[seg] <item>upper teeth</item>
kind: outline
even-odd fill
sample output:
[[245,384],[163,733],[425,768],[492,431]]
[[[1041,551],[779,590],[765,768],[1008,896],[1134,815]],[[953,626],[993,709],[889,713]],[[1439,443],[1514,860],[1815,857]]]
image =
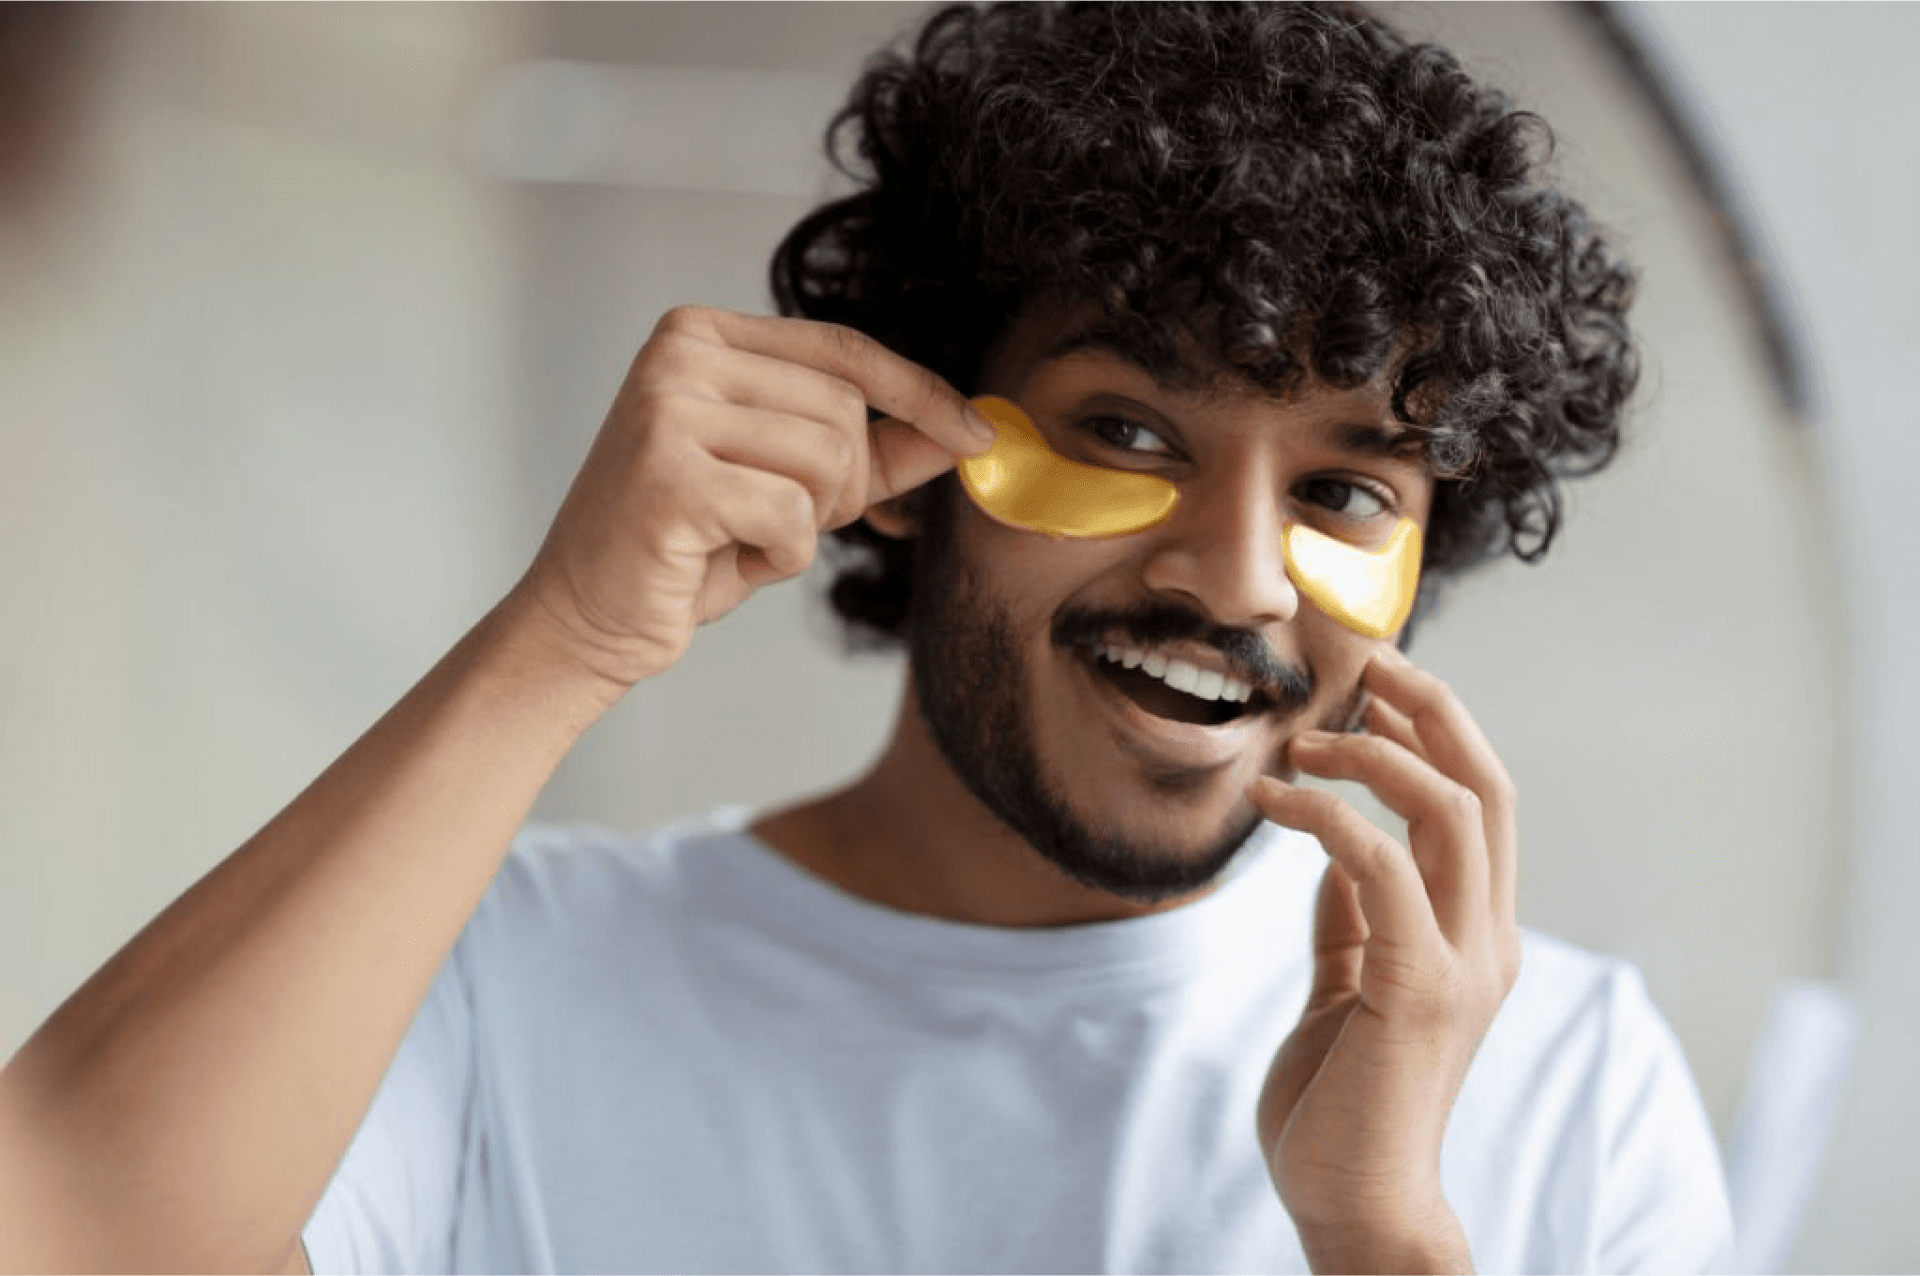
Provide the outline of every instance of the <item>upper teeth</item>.
[[1250,686],[1216,671],[1202,670],[1189,662],[1108,643],[1096,649],[1099,657],[1158,678],[1176,689],[1205,700],[1248,701],[1253,691]]

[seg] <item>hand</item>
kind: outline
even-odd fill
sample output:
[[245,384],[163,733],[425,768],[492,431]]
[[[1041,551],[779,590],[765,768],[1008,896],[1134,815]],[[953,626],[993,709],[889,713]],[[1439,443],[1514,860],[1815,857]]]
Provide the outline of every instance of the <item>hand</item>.
[[1521,945],[1515,914],[1517,837],[1515,788],[1490,744],[1448,686],[1383,644],[1364,671],[1367,736],[1305,731],[1289,744],[1288,761],[1301,772],[1364,784],[1409,824],[1405,848],[1336,796],[1263,777],[1248,794],[1268,820],[1315,835],[1331,858],[1315,902],[1313,982],[1304,1014],[1273,1060],[1260,1102],[1256,1127],[1270,1171],[1316,1270],[1467,1270],[1471,1263],[1464,1235],[1442,1192],[1439,1157],[1448,1117],[1474,1053],[1518,975]]
[[[608,682],[615,695],[681,657],[696,626],[725,614],[763,584],[800,574],[812,560],[820,533],[855,521],[867,508],[917,487],[993,442],[993,431],[944,380],[848,328],[803,320],[680,307],[664,316],[636,359],[532,566],[508,599],[558,643],[562,654]],[[869,425],[869,404],[894,417]]]

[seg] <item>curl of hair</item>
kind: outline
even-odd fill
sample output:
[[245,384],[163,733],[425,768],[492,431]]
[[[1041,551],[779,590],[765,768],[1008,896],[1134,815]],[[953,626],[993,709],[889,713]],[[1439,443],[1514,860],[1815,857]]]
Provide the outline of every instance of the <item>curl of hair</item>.
[[[1505,551],[1536,562],[1561,526],[1561,479],[1596,472],[1613,458],[1639,365],[1626,320],[1635,276],[1575,203],[1537,176],[1553,145],[1544,122],[1472,80],[1443,48],[1410,43],[1359,7],[1303,3],[1014,3],[944,8],[908,50],[875,57],[828,131],[828,154],[858,188],[803,218],[776,249],[771,280],[780,312],[853,326],[970,393],[990,346],[1030,302],[1058,296],[1099,305],[1158,371],[1179,369],[1183,342],[1198,341],[1251,382],[1283,395],[1309,376],[1348,388],[1391,370],[1395,414],[1418,430],[1436,482],[1417,617],[1449,580]],[[913,548],[856,523],[838,532],[840,572],[828,596],[856,642],[889,645],[911,614]]]

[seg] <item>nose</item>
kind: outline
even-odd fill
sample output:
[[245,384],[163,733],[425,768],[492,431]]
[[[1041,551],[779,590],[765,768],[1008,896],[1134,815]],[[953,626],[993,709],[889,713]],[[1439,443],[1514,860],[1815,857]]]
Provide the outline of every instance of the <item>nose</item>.
[[1275,489],[1254,464],[1229,467],[1207,481],[1184,484],[1178,509],[1169,521],[1148,534],[1155,540],[1143,569],[1143,583],[1154,592],[1177,596],[1222,626],[1252,628],[1291,620],[1299,611],[1300,597],[1285,568],[1283,508]]

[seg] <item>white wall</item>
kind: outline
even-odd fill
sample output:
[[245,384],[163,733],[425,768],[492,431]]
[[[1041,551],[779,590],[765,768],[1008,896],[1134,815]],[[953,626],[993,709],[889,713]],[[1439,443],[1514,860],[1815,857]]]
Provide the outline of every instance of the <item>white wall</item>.
[[[1920,469],[1920,415],[1913,389],[1920,330],[1920,252],[1913,230],[1920,199],[1920,103],[1911,90],[1913,50],[1920,45],[1920,10],[1908,5],[1658,5],[1637,12],[1686,80],[1762,223],[1787,290],[1804,314],[1819,379],[1820,432],[1848,641],[1839,671],[1855,732],[1843,775],[1844,812],[1831,836],[1808,850],[1842,894],[1837,973],[1863,1014],[1856,1073],[1794,1265],[1800,1271],[1910,1271],[1920,1266],[1920,1217],[1911,1206],[1920,1177],[1920,1113],[1913,1082],[1920,1074],[1920,950],[1913,921],[1920,896],[1920,567],[1914,488]],[[1768,810],[1773,794],[1757,786],[1748,800]]]
[[505,585],[527,548],[496,513],[512,506],[506,242],[497,192],[460,170],[451,148],[470,85],[515,46],[516,10],[310,6],[127,6],[103,10],[94,131],[66,140],[86,153],[53,225],[5,231],[0,309],[0,724],[0,1057],[136,929],[282,805],[411,683]]

